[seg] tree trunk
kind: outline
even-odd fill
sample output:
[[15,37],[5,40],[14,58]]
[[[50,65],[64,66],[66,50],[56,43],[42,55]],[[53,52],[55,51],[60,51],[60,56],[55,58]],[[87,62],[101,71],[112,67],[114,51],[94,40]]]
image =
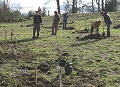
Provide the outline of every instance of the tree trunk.
[[72,13],[75,13],[75,0],[73,0],[72,11]]
[[104,0],[102,0],[102,11],[106,10],[104,8]]
[[100,0],[96,0],[96,2],[98,6],[98,12],[100,12]]
[[57,4],[58,13],[60,14],[60,5],[59,0],[56,0]]
[[105,1],[105,10],[107,10],[107,4],[106,0]]
[[112,0],[108,2],[108,0],[106,0],[106,9],[105,10],[109,12],[113,11],[117,11],[117,1],[116,0]]
[[94,14],[94,0],[92,0],[92,4],[93,12]]
[[5,0],[4,0],[4,14],[6,10],[6,6],[5,5],[6,5]]
[[77,12],[77,0],[76,1],[76,14]]

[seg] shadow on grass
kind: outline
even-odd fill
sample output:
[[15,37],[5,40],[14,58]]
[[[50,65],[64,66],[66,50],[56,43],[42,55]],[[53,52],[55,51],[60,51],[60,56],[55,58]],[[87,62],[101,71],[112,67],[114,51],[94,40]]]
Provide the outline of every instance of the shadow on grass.
[[[102,39],[96,39],[92,40],[91,41],[89,40],[85,40],[85,42],[77,44],[71,44],[72,47],[75,47],[83,45],[88,45],[86,44],[97,42],[101,40]],[[82,41],[82,40],[81,39],[81,41]],[[84,40],[83,39],[83,41],[84,41]]]
[[99,41],[103,39],[104,39],[106,38],[101,36],[103,35],[99,34],[90,34],[92,35],[88,35],[82,38],[78,37],[74,37],[76,38],[76,41],[80,41],[81,43],[77,44],[73,44],[70,46],[76,47],[74,46],[86,45],[90,43],[98,42]]
[[31,39],[33,38],[28,38],[26,39],[22,39],[17,41],[18,43],[23,42],[27,42],[39,39],[41,38],[37,38]]
[[[18,40],[17,43],[24,42],[27,42],[39,39],[41,38],[34,38],[36,39],[28,38],[26,39],[24,39]],[[6,46],[8,44],[14,44],[17,42],[14,41],[6,41]],[[1,40],[0,45],[4,45],[5,43],[3,40],[2,42]]]

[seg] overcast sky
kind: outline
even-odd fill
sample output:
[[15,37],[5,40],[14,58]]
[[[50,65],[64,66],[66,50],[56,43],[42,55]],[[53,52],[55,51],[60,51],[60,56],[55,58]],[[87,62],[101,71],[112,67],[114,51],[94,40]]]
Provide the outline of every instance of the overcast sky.
[[14,9],[17,7],[22,7],[21,10],[21,12],[27,12],[31,10],[37,10],[39,6],[42,7],[43,7],[44,3],[44,0],[11,0],[10,3],[10,7]]
[[[10,7],[14,9],[17,8],[18,10],[18,7],[23,7],[19,10],[22,12],[28,13],[28,11],[32,10],[36,10],[34,11],[38,10],[39,5],[42,9],[43,6],[47,7],[50,11],[51,12],[53,12],[53,10],[57,10],[56,0],[52,0],[48,3],[50,4],[45,5],[45,1],[46,2],[50,0],[7,0],[10,1]],[[60,5],[64,5],[62,4],[67,0],[60,0]],[[92,0],[83,0],[86,2],[90,2]]]

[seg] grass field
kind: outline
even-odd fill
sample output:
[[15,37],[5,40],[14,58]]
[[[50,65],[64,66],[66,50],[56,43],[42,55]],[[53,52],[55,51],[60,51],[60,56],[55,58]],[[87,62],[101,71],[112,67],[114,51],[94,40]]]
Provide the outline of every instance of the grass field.
[[[73,27],[76,29],[70,30],[64,30],[62,29],[62,25],[59,25],[59,29],[57,35],[52,37],[51,33],[52,17],[44,17],[43,20],[43,25],[41,26],[40,37],[37,39],[31,39],[32,37],[32,31],[33,27],[31,26],[25,26],[32,24],[32,20],[22,22],[14,23],[4,23],[0,24],[0,79],[0,87],[35,87],[35,68],[41,65],[47,64],[48,72],[44,73],[40,71],[41,67],[38,68],[37,86],[40,87],[60,87],[59,81],[58,68],[58,62],[63,59],[72,64],[73,69],[71,74],[69,75],[65,75],[65,72],[63,67],[62,70],[62,83],[63,87],[120,87],[120,28],[118,29],[114,29],[113,26],[118,25],[120,20],[120,13],[117,13],[113,12],[115,13],[110,13],[113,23],[111,27],[111,37],[109,38],[88,39],[84,39],[84,37],[89,35],[89,33],[81,33],[80,31],[84,30],[85,28],[90,29],[90,25],[92,21],[99,19],[103,20],[99,13],[89,14],[74,14],[69,16],[68,23],[67,27]],[[102,33],[104,24],[102,21],[100,28],[100,33]],[[106,26],[104,26],[105,30],[106,32]],[[10,35],[12,31],[13,35]],[[62,23],[62,17],[61,19],[60,23],[61,21]],[[6,40],[5,42],[5,37],[6,36]],[[6,31],[6,35],[5,35],[5,31]]]

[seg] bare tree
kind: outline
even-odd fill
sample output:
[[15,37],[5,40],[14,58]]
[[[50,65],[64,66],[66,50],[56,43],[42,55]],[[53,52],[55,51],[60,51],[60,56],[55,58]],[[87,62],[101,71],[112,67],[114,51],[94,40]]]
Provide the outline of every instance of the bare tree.
[[42,17],[46,16],[46,8],[44,7],[42,7],[42,9],[41,13]]
[[58,13],[60,14],[60,4],[59,0],[56,0],[57,4]]
[[96,2],[98,6],[98,12],[100,12],[100,0],[96,0]]
[[[60,14],[60,0],[56,0],[58,13]],[[48,4],[51,0],[47,0],[44,4],[44,5]]]
[[72,7],[72,13],[75,13],[75,0],[73,0],[72,4],[73,2]]
[[66,0],[66,3],[64,3],[64,8],[66,12],[70,12],[70,4],[69,0]]
[[107,9],[107,0],[105,0],[105,9]]
[[92,0],[92,5],[93,11],[91,12],[94,12],[94,0]]
[[38,9],[39,14],[41,14],[41,8],[39,6]]
[[4,14],[6,10],[6,5],[5,0],[4,1]]
[[105,11],[109,11],[109,12],[113,11],[117,11],[117,0],[111,0],[106,2],[106,7]]
[[49,0],[45,2],[44,5],[48,4],[50,1],[51,0]]
[[77,12],[77,7],[78,9],[77,4],[77,0],[75,1],[76,5],[76,14]]
[[102,6],[102,11],[106,10],[104,8],[104,0],[101,1],[102,5],[101,8]]

